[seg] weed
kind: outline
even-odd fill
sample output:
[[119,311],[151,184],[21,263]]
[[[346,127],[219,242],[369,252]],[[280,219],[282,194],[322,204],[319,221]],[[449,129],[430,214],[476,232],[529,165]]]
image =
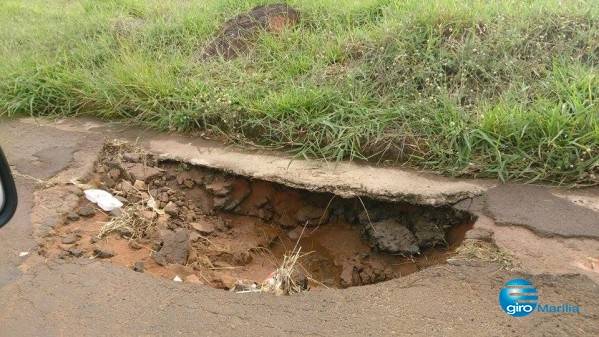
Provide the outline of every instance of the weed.
[[514,267],[513,257],[508,253],[504,251],[492,243],[475,240],[466,240],[456,251],[457,255],[450,259],[455,260],[466,260],[475,259],[490,262],[497,262],[503,269],[510,270]]
[[302,14],[299,25],[276,34],[260,34],[246,55],[229,60],[219,59],[199,60],[194,56],[218,34],[221,23],[263,2],[257,0],[235,1],[71,1],[13,0],[0,3],[0,115],[93,115],[112,120],[117,119],[162,130],[181,131],[200,129],[221,134],[241,144],[289,149],[298,157],[399,162],[446,174],[560,183],[599,184],[599,117],[597,106],[599,91],[599,9],[593,0],[569,1],[546,0],[481,2],[473,0],[459,2],[444,0],[287,1]]

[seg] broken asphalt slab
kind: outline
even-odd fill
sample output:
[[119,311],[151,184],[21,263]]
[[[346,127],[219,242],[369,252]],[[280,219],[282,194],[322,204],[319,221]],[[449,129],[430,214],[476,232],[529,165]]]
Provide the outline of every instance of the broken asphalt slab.
[[[461,200],[482,194],[492,183],[481,181],[469,181],[446,178],[404,169],[377,167],[345,162],[335,163],[292,159],[258,152],[242,151],[233,147],[226,147],[217,142],[175,134],[165,134],[117,124],[102,123],[94,120],[70,119],[54,122],[30,119],[9,121],[14,125],[13,132],[17,132],[19,123],[24,129],[31,130],[37,124],[39,128],[54,127],[57,133],[74,132],[103,135],[108,139],[125,139],[134,143],[159,156],[161,160],[170,159],[222,170],[229,173],[245,176],[318,192],[328,192],[344,197],[367,196],[381,200],[395,202],[403,201],[416,204],[435,206],[453,204]],[[59,146],[68,147],[68,143]]]
[[[557,189],[552,189],[545,186],[506,184],[488,190],[486,194],[486,208],[489,216],[493,218],[496,224],[503,225],[519,225],[529,228],[539,235],[548,236],[578,237],[599,239],[599,213],[588,207],[584,207],[571,202],[565,202],[564,197],[559,197],[554,194]],[[587,189],[587,192],[593,190],[599,195],[597,188]]]
[[[181,135],[157,133],[131,128],[119,133],[109,133],[111,136],[134,140],[136,144],[157,155],[163,160],[168,159],[185,162],[195,165],[219,169],[229,173],[283,184],[289,186],[317,192],[329,192],[343,197],[360,196],[368,196],[381,200],[396,202],[403,201],[416,204],[437,206],[455,203],[463,199],[482,194],[491,184],[483,182],[466,181],[435,176],[403,169],[376,167],[345,162],[335,163],[292,159],[256,151],[242,151],[231,146],[227,147],[213,141]],[[104,126],[98,126],[98,130],[106,128]]]
[[366,196],[382,200],[394,202],[403,201],[416,204],[437,206],[455,203],[463,199],[482,194],[488,188],[484,184],[437,177],[429,178],[425,174],[391,168],[375,167],[344,162],[336,163],[327,163],[276,157],[269,155],[241,152],[233,154],[231,150],[202,146],[200,142],[177,136],[169,136],[142,142],[149,151],[157,154],[164,159],[180,160],[191,164],[215,168],[239,175],[283,184],[288,186],[320,192],[329,192],[343,197]]

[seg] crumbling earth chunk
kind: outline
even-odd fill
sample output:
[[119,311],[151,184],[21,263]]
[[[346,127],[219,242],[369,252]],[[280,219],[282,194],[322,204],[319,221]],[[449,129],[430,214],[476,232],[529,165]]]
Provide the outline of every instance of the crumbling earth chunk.
[[282,32],[285,28],[297,25],[300,19],[300,12],[284,4],[272,4],[264,6],[258,6],[227,21],[223,25],[221,31],[215,39],[201,50],[200,54],[200,58],[205,59],[216,56],[220,56],[226,59],[232,59],[248,52],[256,39],[261,32],[276,33]]
[[155,262],[161,265],[174,264],[178,264],[185,265],[192,245],[188,239],[190,232],[188,229],[180,229],[176,232],[168,232],[164,237],[161,249],[153,255]]

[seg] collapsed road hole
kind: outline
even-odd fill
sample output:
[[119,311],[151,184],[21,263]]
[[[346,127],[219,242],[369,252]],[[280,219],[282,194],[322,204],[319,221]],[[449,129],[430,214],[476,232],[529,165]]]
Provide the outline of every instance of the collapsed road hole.
[[109,143],[104,148],[88,181],[77,186],[82,189],[97,187],[105,189],[122,201],[125,206],[108,214],[90,206],[90,202],[81,196],[81,208],[67,216],[67,223],[56,230],[40,248],[40,253],[65,258],[74,257],[109,258],[114,262],[140,271],[224,289],[247,291],[269,287],[285,262],[289,272],[288,287],[293,284],[295,291],[323,287],[343,288],[370,284],[404,276],[430,266],[444,263],[455,251],[474,222],[473,214],[446,206],[437,207],[385,202],[368,197],[343,198],[330,193],[313,192],[266,181],[238,176],[213,169],[170,160],[160,161],[153,155],[130,145]]

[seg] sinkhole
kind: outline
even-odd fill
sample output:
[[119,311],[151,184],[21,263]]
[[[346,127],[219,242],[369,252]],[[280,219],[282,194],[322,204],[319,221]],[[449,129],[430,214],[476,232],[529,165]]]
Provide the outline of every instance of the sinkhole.
[[109,192],[123,203],[122,208],[109,212],[103,212],[80,192],[80,208],[65,216],[65,224],[54,231],[40,249],[41,253],[67,259],[76,257],[103,258],[135,270],[177,280],[241,292],[257,292],[277,288],[285,293],[332,287],[339,288],[366,285],[404,276],[433,265],[442,264],[453,255],[475,220],[472,214],[447,205],[438,207],[381,201],[367,195],[345,198],[331,193],[315,192],[172,160],[160,160],[154,155],[127,144],[107,143],[86,180],[77,185],[79,189],[98,188]]

